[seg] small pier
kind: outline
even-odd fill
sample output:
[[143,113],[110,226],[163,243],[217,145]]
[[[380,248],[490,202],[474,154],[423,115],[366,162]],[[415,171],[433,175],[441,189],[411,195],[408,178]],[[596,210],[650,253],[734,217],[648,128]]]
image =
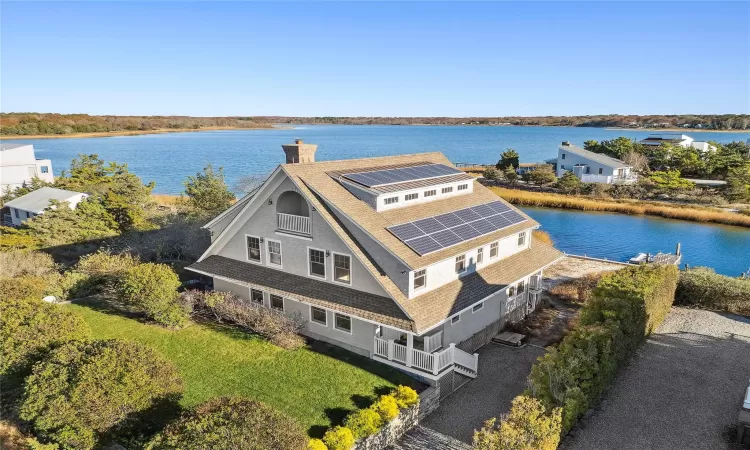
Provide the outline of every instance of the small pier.
[[645,253],[640,253],[628,261],[630,264],[665,264],[680,265],[682,256],[681,249],[681,245],[679,242],[676,247],[675,253],[662,253],[660,252],[655,254]]

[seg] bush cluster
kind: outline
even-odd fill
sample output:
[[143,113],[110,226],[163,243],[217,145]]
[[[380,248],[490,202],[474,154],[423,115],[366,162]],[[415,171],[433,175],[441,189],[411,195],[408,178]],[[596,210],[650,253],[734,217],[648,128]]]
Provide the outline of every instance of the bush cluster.
[[176,368],[156,351],[140,343],[120,340],[105,340],[86,342],[70,342],[52,350],[46,358],[34,366],[32,373],[26,378],[24,396],[20,411],[20,418],[31,422],[39,436],[60,444],[65,448],[90,449],[112,438],[133,435],[151,430],[172,410],[183,389],[182,381]]
[[385,425],[397,417],[401,408],[407,408],[419,403],[419,395],[414,389],[408,386],[400,385],[389,394],[380,396],[373,404],[368,407],[354,411],[346,417],[343,427],[337,426],[327,431],[321,443],[313,442],[309,444],[309,450],[326,450],[349,450],[357,439],[362,439],[377,433]]
[[206,293],[198,291],[186,291],[181,295],[181,300],[185,308],[210,319],[229,322],[254,333],[260,334],[276,345],[286,349],[294,349],[305,345],[305,340],[299,334],[306,325],[301,315],[297,314],[291,316],[250,302],[245,301],[233,294],[215,291]]
[[140,264],[139,259],[127,253],[114,254],[104,251],[100,251],[82,257],[72,270],[68,272],[73,278],[73,294],[77,297],[101,293],[110,294],[114,293],[121,278],[131,269]]
[[144,263],[131,268],[122,277],[119,283],[120,298],[127,304],[160,324],[173,328],[181,328],[189,322],[189,311],[180,304],[177,290],[180,286],[180,282],[175,272],[166,264]]
[[582,309],[578,327],[568,334],[559,345],[548,352],[533,366],[529,378],[529,394],[541,401],[546,409],[562,407],[562,431],[566,432],[571,429],[580,416],[599,400],[600,396],[611,383],[618,369],[630,358],[644,341],[646,336],[663,321],[672,304],[677,283],[678,268],[671,265],[643,265],[608,273],[602,276],[593,292],[593,296]]
[[307,444],[307,435],[297,422],[263,403],[244,398],[234,397],[223,397],[212,399],[185,413],[176,421],[168,425],[148,443],[145,449],[152,450],[204,449],[225,450],[241,449],[254,450],[304,450]]
[[484,427],[474,433],[473,448],[479,450],[521,449],[526,450],[552,450],[556,449],[560,441],[562,409],[556,408],[548,412],[539,400],[526,396],[518,396],[512,402],[510,412],[502,416],[499,421],[493,418],[485,422]]
[[750,279],[733,278],[715,273],[713,269],[702,267],[698,267],[681,272],[675,298],[675,303],[680,305],[691,306],[750,316]]

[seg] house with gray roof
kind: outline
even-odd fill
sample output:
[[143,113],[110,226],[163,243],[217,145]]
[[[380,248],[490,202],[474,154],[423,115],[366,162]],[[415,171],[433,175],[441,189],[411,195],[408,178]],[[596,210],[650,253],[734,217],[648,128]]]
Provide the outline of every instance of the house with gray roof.
[[571,172],[584,182],[590,182],[610,184],[619,183],[633,183],[637,180],[637,176],[630,165],[621,160],[602,154],[583,149],[564,140],[558,149],[558,157],[556,161],[556,174],[559,178],[567,172]]
[[53,201],[67,203],[69,208],[74,209],[84,199],[88,197],[88,194],[49,187],[44,187],[5,203],[2,207],[8,211],[4,214],[4,223],[8,225],[19,226],[25,221],[38,215],[43,214],[46,209],[55,207],[52,203]]
[[54,181],[51,162],[49,159],[36,159],[33,145],[3,142],[0,142],[0,189],[3,194],[20,187],[28,185],[35,178],[45,181],[50,183]]
[[448,374],[474,378],[479,362],[475,350],[493,337],[508,321],[522,318],[539,304],[543,270],[564,255],[531,235],[538,223],[453,166],[441,152],[333,161],[315,162],[316,145],[299,141],[283,146],[287,162],[278,166],[261,187],[206,224],[213,242],[203,255],[187,269],[212,279],[215,290],[232,292],[256,307],[272,308],[284,314],[299,314],[307,323],[305,334],[401,369],[434,384]]

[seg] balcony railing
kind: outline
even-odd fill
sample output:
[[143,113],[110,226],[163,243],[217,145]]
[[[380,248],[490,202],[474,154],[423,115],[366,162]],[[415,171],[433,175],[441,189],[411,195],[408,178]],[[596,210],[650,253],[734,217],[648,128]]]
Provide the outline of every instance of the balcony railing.
[[288,231],[307,235],[311,234],[311,227],[310,218],[305,216],[301,216],[282,213],[277,213],[277,225],[279,230]]
[[535,275],[530,277],[530,281],[529,286],[530,291],[534,291],[538,292],[538,291],[542,290],[542,277],[537,275]]
[[374,353],[376,356],[403,364],[408,367],[419,369],[430,373],[436,375],[445,369],[449,367],[457,364],[476,373],[478,365],[478,355],[473,355],[456,348],[455,344],[451,344],[443,350],[432,353],[412,348],[410,356],[408,347],[393,340],[388,340],[377,337],[374,337]]

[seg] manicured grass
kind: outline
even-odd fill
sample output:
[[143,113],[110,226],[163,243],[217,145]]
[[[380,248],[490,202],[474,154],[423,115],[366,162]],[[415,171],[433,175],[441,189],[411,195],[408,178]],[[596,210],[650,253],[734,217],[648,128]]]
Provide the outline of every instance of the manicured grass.
[[264,402],[294,417],[315,437],[319,437],[324,428],[338,423],[348,411],[360,406],[364,397],[371,397],[382,388],[389,388],[399,384],[407,384],[416,388],[419,384],[407,375],[371,360],[320,342],[306,348],[290,351],[279,348],[258,337],[230,328],[195,324],[183,330],[174,331],[82,305],[69,305],[83,316],[90,326],[95,339],[119,338],[136,340],[154,347],[175,363],[185,381],[186,389],[181,403],[187,408],[216,396],[244,396]]

